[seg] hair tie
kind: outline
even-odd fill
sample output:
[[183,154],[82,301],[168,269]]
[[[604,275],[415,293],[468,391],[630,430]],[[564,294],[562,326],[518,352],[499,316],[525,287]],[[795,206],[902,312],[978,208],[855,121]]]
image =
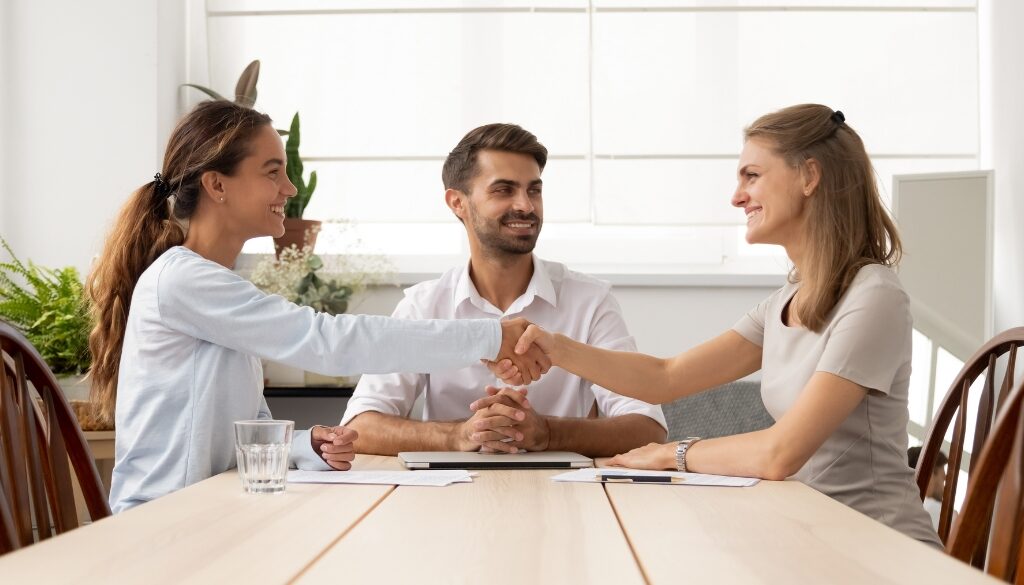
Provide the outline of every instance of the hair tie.
[[831,115],[831,118],[835,123],[840,125],[845,122],[845,116],[841,111],[837,110]]
[[157,172],[153,177],[155,189],[157,194],[165,198],[169,197],[171,189],[169,184],[162,178],[161,173]]

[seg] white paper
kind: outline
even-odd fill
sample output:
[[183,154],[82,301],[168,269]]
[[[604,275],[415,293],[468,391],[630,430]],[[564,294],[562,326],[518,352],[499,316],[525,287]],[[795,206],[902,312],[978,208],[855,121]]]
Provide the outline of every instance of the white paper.
[[616,468],[589,468],[576,470],[552,476],[551,480],[569,482],[600,482],[598,477],[602,474],[630,477],[641,476],[669,476],[678,478],[682,481],[660,483],[644,483],[644,485],[688,485],[738,487],[748,487],[757,484],[760,480],[756,478],[739,477],[667,471],[638,470],[614,467]]
[[314,483],[359,484],[414,486],[445,486],[455,483],[465,483],[472,482],[473,474],[466,470],[433,470],[411,471],[314,471],[290,470],[286,479],[290,483]]

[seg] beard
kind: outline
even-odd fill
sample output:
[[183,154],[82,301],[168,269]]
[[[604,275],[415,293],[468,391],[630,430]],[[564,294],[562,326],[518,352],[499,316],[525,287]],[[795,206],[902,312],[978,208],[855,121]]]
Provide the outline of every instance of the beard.
[[[505,255],[517,255],[530,254],[534,250],[542,225],[542,219],[534,213],[508,212],[495,221],[480,217],[472,208],[470,216],[472,228],[478,239],[485,249]],[[531,235],[518,236],[502,233],[503,223],[518,221],[532,221],[536,226],[535,232]]]

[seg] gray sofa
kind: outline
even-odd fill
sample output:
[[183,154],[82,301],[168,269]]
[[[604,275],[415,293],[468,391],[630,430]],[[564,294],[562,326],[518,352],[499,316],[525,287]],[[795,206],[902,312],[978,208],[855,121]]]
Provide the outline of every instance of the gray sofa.
[[774,420],[766,410],[761,399],[759,382],[737,381],[691,396],[680,399],[662,406],[669,428],[669,441],[675,441],[691,436],[710,438],[738,434],[762,429],[774,424]]

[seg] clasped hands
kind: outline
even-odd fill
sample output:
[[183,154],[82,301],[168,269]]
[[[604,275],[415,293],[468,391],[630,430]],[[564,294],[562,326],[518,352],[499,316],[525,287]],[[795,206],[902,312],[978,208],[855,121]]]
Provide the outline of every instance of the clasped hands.
[[489,386],[486,389],[487,396],[473,402],[470,407],[474,414],[459,425],[456,440],[457,450],[505,453],[516,453],[521,450],[532,451],[542,451],[548,449],[550,442],[550,428],[546,418],[536,413],[527,399],[528,390],[524,388],[517,389],[508,387],[500,388]]
[[505,383],[516,386],[526,385],[539,379],[552,366],[551,354],[554,349],[554,337],[543,329],[521,318],[501,321],[502,337],[501,348],[496,361],[482,360],[495,375]]

